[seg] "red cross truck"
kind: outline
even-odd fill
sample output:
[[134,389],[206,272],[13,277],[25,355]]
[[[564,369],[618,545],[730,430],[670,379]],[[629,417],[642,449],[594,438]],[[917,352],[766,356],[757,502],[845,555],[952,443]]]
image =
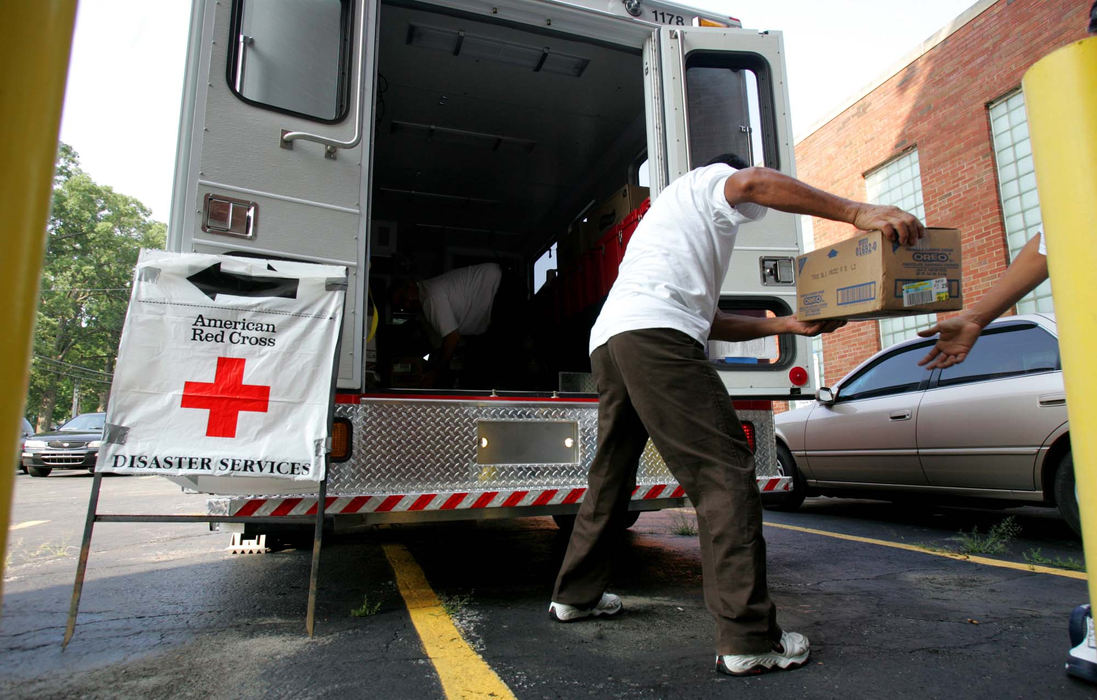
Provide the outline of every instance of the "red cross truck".
[[[596,399],[587,352],[588,333],[637,222],[668,182],[719,153],[734,152],[751,162],[795,174],[781,34],[742,28],[738,19],[648,0],[393,0],[317,0],[311,3],[198,0],[194,1],[169,241],[172,250],[332,264],[349,270],[334,409],[348,452],[328,465],[326,512],[337,527],[386,522],[545,515],[568,519],[581,503],[597,436]],[[775,458],[771,402],[810,396],[814,391],[808,339],[779,337],[739,344],[710,343],[709,352],[739,410],[755,449],[760,489],[779,496],[790,487]],[[723,309],[755,315],[789,315],[796,305],[792,261],[802,250],[799,218],[776,211],[742,227],[720,302]],[[409,283],[490,262],[502,272],[488,333],[461,336],[451,348],[438,349],[437,329],[403,306]],[[273,516],[316,513],[315,488],[274,478],[174,477],[188,488],[210,493],[211,514]],[[188,382],[183,406],[210,411],[210,427],[229,436],[263,401],[256,392],[227,407],[210,400],[220,385],[248,386],[242,367],[226,360],[213,376]],[[685,504],[684,493],[650,444],[640,461],[632,512]]]

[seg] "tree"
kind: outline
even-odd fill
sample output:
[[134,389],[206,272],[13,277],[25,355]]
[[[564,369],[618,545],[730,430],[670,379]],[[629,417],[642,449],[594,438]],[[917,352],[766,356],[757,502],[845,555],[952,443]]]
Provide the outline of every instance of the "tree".
[[37,416],[38,431],[70,415],[74,391],[79,392],[77,412],[105,409],[120,336],[128,304],[132,276],[140,248],[163,248],[166,225],[150,220],[151,212],[139,201],[93,181],[89,175],[80,169],[76,152],[67,144],[60,144],[55,175],[50,215],[46,229],[47,241],[34,339],[34,354],[27,405],[28,413]]

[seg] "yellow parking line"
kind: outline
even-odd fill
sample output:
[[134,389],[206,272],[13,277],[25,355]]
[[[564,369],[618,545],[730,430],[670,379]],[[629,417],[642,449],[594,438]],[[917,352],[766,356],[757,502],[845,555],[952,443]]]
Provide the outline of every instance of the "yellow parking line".
[[9,529],[11,531],[23,529],[47,523],[51,521],[45,520],[33,520],[31,521],[26,521],[10,526]]
[[433,664],[447,698],[489,698],[512,699],[516,696],[487,664],[465,641],[435,595],[421,569],[404,545],[386,544],[382,547],[396,577],[396,582],[428,657]]
[[767,526],[853,541],[872,544],[928,554],[952,559],[980,564],[1024,571],[1048,574],[1082,580],[1087,580],[1086,572],[1082,572],[1050,567],[1005,561],[976,556],[938,551],[919,546],[851,535],[797,526],[767,522]]

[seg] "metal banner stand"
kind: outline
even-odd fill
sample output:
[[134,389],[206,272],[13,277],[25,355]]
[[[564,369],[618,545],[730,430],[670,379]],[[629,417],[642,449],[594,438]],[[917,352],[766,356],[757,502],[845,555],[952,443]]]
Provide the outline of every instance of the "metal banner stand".
[[[79,606],[90,552],[90,544],[95,522],[115,522],[144,523],[148,522],[171,523],[181,522],[230,523],[308,523],[311,519],[307,516],[237,516],[138,514],[99,514],[97,510],[103,473],[96,472],[93,479],[84,531],[65,634],[62,643],[62,649],[66,648],[74,635]],[[306,622],[306,631],[310,638],[314,636],[315,608],[320,554],[322,539],[326,497],[326,475],[319,486],[309,581]]]
[[[235,312],[241,309],[230,306],[218,307],[214,305],[219,294],[235,297],[287,298],[296,300],[306,281],[314,300],[329,297],[327,316],[288,313],[285,308],[274,308],[268,313],[297,318],[318,318],[330,324],[321,338],[330,338],[331,364],[312,368],[320,376],[326,374],[330,383],[326,390],[292,393],[282,399],[313,410],[313,450],[307,455],[308,464],[324,466],[323,478],[318,481],[315,519],[309,513],[296,516],[127,514],[102,514],[98,509],[103,472],[134,473],[132,466],[126,466],[126,457],[115,455],[113,467],[108,467],[107,456],[119,446],[137,444],[154,451],[160,447],[163,439],[151,427],[156,419],[140,412],[141,403],[133,404],[134,386],[141,386],[144,393],[174,391],[177,377],[157,375],[170,360],[161,359],[157,366],[139,365],[147,371],[139,376],[131,369],[120,390],[117,374],[111,394],[112,410],[125,417],[128,408],[130,424],[110,426],[110,415],[92,484],[84,531],[62,650],[73,638],[90,552],[95,522],[164,523],[247,523],[314,524],[313,550],[311,557],[306,622],[306,633],[312,638],[315,628],[315,610],[326,501],[328,471],[332,462],[333,421],[343,316],[343,299],[346,289],[346,269],[285,271],[290,276],[272,277],[270,264],[257,270],[225,271],[215,256],[142,251],[135,274],[133,293],[119,350],[120,367],[130,332],[134,334],[134,347],[140,349],[140,329],[158,334],[164,318],[179,324],[179,320],[161,315],[134,320],[134,303],[138,298],[138,284],[163,285],[181,298],[195,292],[184,286],[185,293],[172,288],[186,282],[201,291],[200,307],[211,315],[221,309]],[[217,373],[214,383],[186,382],[179,407],[186,409],[194,408],[210,410],[205,437],[235,438],[235,416],[242,410],[266,412],[267,393],[263,394],[261,408],[238,408],[228,429],[219,413],[215,422],[215,406],[208,398],[236,388],[244,388],[243,377],[244,358],[226,358],[218,351],[206,351],[207,356],[217,358]],[[244,330],[270,335],[269,343],[251,342],[253,346],[274,347],[273,335],[282,332],[291,341],[309,331],[301,321],[280,329],[273,324],[245,324]],[[208,320],[200,315],[192,322],[187,323],[190,332],[180,336],[192,342],[216,344],[223,342],[224,330],[218,332],[206,331]],[[238,330],[237,321],[220,319],[213,327]],[[327,423],[326,450],[319,427]],[[316,415],[316,409],[326,403],[326,414]],[[246,388],[269,391],[270,387],[260,386]],[[255,402],[254,396],[245,394],[243,400]],[[181,305],[190,309],[194,303],[183,301]],[[168,303],[173,298],[160,291]],[[166,303],[158,298],[147,303]],[[205,268],[195,274],[192,269]]]

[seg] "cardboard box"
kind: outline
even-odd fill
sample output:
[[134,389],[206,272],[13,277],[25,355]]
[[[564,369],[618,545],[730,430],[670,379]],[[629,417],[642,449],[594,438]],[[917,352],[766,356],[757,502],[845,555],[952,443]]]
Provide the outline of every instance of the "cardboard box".
[[847,319],[868,319],[962,309],[961,278],[961,239],[959,230],[944,228],[927,228],[925,235],[914,247],[901,246],[890,241],[879,231],[868,232],[797,257],[797,317],[802,320]]

